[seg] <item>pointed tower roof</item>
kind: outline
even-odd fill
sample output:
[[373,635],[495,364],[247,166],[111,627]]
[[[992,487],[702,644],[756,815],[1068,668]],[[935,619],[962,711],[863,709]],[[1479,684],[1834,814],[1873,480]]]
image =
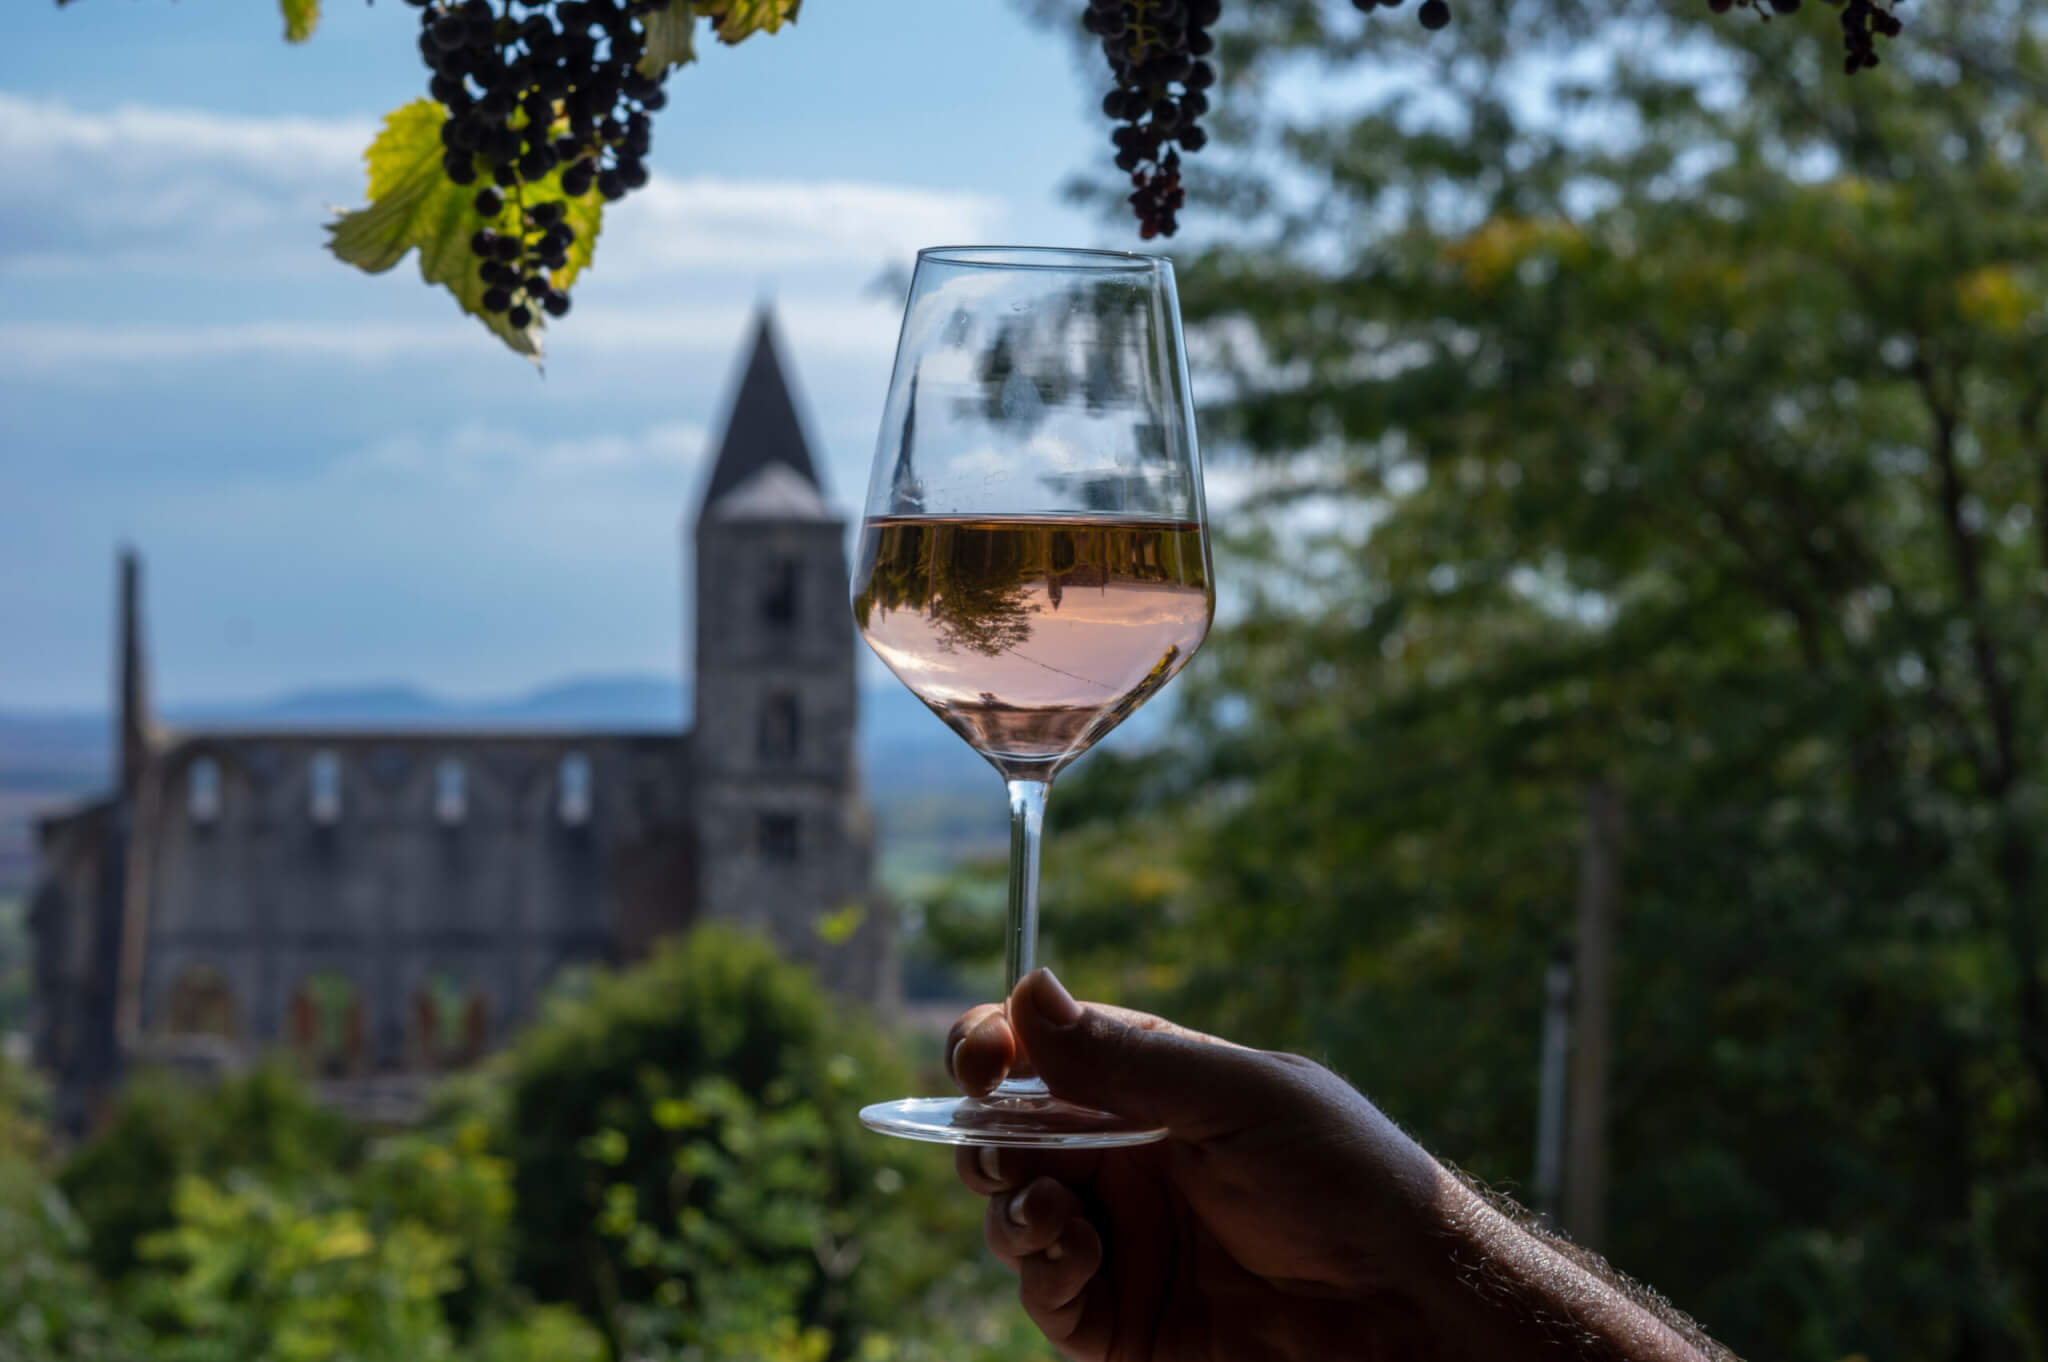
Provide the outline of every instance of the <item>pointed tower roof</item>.
[[749,357],[734,398],[700,515],[708,518],[714,503],[750,481],[771,465],[782,464],[814,489],[820,486],[780,356],[771,308],[764,304],[757,313]]

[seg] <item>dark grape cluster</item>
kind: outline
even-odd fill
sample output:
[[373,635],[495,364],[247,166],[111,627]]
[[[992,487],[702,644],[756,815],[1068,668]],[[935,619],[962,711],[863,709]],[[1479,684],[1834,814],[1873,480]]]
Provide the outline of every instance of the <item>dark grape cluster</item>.
[[[441,129],[444,171],[456,185],[476,185],[475,209],[494,224],[475,232],[470,242],[485,289],[483,306],[519,329],[531,323],[537,308],[559,318],[569,310],[569,296],[553,282],[576,238],[564,199],[544,198],[535,187],[559,168],[561,193],[575,199],[596,191],[609,201],[647,183],[652,113],[666,104],[663,82],[634,69],[646,47],[641,17],[663,0],[502,0],[497,9],[487,0],[411,0],[421,7],[420,51],[431,71],[430,93],[448,112]],[[509,227],[498,221],[509,202],[516,216]]]
[[[1442,29],[1448,25],[1452,16],[1447,0],[1425,0],[1418,10],[1418,18],[1423,27],[1433,31]],[[1368,13],[1380,8],[1398,8],[1403,0],[1352,0],[1354,7],[1362,12]]]
[[[1903,25],[1896,15],[1873,0],[1825,0],[1839,9],[1844,48],[1844,71],[1849,74],[1881,64],[1875,46],[1876,37],[1894,38],[1902,31]],[[1708,0],[1709,8],[1717,14],[1724,14],[1738,6],[1751,9],[1768,21],[1772,13],[1788,15],[1801,9],[1801,0]]]
[[1895,14],[1867,0],[1847,0],[1842,4],[1840,17],[1845,51],[1844,68],[1850,75],[1861,69],[1878,66],[1880,60],[1875,49],[1875,37],[1896,38],[1904,27]]
[[1112,135],[1118,168],[1130,174],[1133,191],[1129,196],[1144,238],[1174,234],[1184,197],[1179,153],[1200,151],[1208,136],[1198,119],[1210,109],[1207,91],[1215,82],[1214,68],[1204,58],[1215,46],[1208,30],[1220,16],[1221,0],[1090,0],[1082,22],[1100,40],[1116,84],[1103,100],[1103,112],[1118,123]]

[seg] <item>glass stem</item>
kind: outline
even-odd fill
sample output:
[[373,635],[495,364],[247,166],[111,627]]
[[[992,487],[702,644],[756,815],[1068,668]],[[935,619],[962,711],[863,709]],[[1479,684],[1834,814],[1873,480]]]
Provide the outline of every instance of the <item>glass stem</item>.
[[[1049,781],[1011,778],[1007,783],[1011,817],[1011,842],[1006,944],[1005,1004],[1020,980],[1037,966],[1037,948],[1041,841]],[[1045,1093],[1044,1084],[1031,1072],[1028,1062],[1020,1059],[997,1092],[1009,1096],[1033,1096]]]

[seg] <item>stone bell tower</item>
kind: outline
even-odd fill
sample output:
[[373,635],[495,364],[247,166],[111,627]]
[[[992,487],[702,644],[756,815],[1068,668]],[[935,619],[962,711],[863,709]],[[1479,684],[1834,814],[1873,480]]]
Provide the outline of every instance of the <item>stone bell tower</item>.
[[872,831],[856,764],[855,634],[848,602],[847,523],[824,498],[781,357],[773,317],[764,306],[755,319],[750,348],[695,527],[695,716],[692,741],[702,916],[762,930],[790,957],[817,965],[828,984],[852,996],[884,1003],[893,995],[892,923],[871,885]]

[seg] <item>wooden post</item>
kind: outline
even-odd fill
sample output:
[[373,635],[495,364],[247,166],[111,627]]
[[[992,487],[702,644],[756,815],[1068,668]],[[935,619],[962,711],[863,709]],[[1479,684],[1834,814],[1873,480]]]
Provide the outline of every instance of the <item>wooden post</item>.
[[1545,1004],[1540,1048],[1538,1106],[1533,1181],[1534,1208],[1545,1226],[1555,1224],[1562,1171],[1570,1029],[1571,968],[1567,949],[1561,944],[1545,970]]
[[1604,1238],[1607,1184],[1606,1132],[1612,1022],[1612,977],[1615,926],[1620,894],[1619,859],[1625,824],[1621,790],[1605,780],[1590,785],[1585,792],[1585,827],[1579,878],[1573,976],[1572,1039],[1564,1178],[1563,1228],[1581,1245],[1598,1252]]

